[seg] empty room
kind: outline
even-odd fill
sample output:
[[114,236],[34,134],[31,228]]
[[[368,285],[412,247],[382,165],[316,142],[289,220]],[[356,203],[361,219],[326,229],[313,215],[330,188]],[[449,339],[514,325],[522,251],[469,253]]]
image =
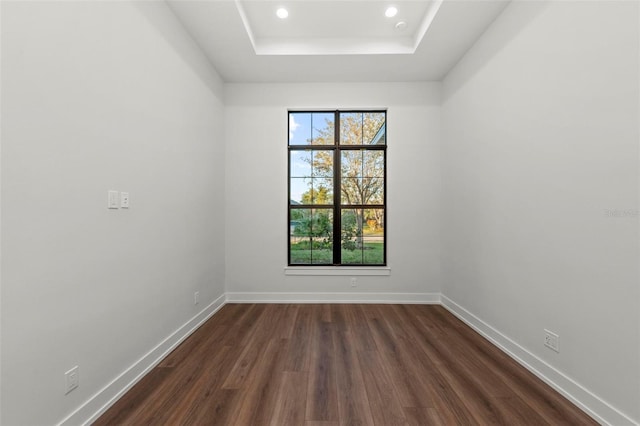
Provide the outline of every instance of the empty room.
[[265,425],[332,426],[355,425],[640,425],[640,2],[633,0],[550,1],[524,0],[199,0],[0,1],[1,46],[0,177],[0,425],[6,426],[79,425]]

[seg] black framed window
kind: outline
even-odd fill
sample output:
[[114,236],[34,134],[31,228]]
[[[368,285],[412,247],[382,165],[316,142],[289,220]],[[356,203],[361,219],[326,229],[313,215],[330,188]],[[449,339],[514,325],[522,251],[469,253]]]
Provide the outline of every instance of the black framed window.
[[288,126],[288,262],[289,266],[302,265],[313,265],[386,266],[386,111],[288,111]]

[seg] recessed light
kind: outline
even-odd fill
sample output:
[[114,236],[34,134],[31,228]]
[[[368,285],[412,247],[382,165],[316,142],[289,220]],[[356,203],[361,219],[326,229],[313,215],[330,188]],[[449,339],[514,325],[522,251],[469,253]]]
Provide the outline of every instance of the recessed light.
[[280,19],[284,19],[288,17],[289,13],[288,13],[287,9],[283,8],[279,8],[276,12],[276,14]]
[[387,8],[385,12],[385,16],[390,18],[395,16],[396,15],[398,11],[396,7],[391,6]]

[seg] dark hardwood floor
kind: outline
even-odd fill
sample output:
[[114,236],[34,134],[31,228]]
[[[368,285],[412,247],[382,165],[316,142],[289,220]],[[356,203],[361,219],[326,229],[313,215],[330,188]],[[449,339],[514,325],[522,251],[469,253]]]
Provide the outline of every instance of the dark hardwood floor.
[[436,305],[370,305],[228,304],[166,358],[96,421],[95,425],[269,425],[331,426],[346,425],[580,425],[597,424],[588,416],[484,339],[443,308]]

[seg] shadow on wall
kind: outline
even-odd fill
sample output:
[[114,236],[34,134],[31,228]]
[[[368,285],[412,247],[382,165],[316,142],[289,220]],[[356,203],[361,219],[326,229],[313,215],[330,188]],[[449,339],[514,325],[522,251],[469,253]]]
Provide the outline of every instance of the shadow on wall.
[[[162,37],[170,45],[177,56],[181,57],[184,62],[203,83],[219,99],[223,99],[223,82],[205,55],[201,50],[181,23],[168,4],[164,2],[146,1],[136,1],[131,3],[158,32]],[[166,28],[174,28],[176,31],[168,32]]]
[[[465,67],[457,67],[457,65],[452,68],[453,72],[458,74],[455,79],[449,79],[446,75],[444,81],[447,81],[447,90],[443,91],[443,103],[447,101],[449,97],[453,95],[482,68],[487,64],[491,62],[493,57],[505,47],[504,40],[511,40],[548,7],[548,2],[542,1],[529,1],[525,2],[518,2],[518,8],[513,8],[511,4],[505,8],[501,14],[496,17],[498,20],[504,13],[510,13],[509,20],[503,20],[505,23],[501,29],[501,33],[499,38],[491,37],[492,25],[489,26],[485,34],[478,39],[461,60],[466,62]],[[484,44],[483,49],[473,49],[477,44]],[[508,30],[509,37],[504,37],[506,30]],[[483,54],[473,54],[481,51]],[[455,80],[455,84],[448,83]]]

